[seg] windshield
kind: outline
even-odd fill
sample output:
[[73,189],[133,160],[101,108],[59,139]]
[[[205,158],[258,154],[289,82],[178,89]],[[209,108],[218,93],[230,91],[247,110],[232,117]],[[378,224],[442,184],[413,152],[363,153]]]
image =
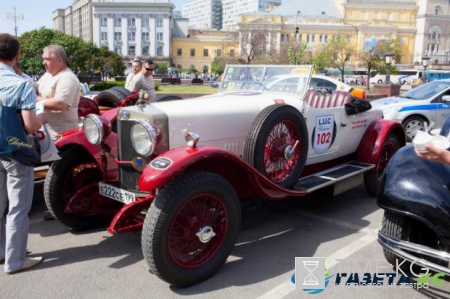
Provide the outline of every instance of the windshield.
[[281,65],[276,66],[256,65],[228,65],[225,70],[224,75],[220,89],[220,92],[237,91],[270,91],[290,93],[303,97],[307,90],[312,70],[312,65]]
[[437,94],[450,87],[450,82],[446,81],[441,81],[437,80],[439,81],[435,81],[425,84],[421,85],[407,92],[399,97],[417,100],[420,100],[427,99]]

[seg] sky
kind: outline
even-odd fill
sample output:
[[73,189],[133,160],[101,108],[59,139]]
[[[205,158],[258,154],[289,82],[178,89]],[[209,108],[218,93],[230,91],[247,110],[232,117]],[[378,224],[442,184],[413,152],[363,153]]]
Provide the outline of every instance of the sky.
[[[56,9],[64,9],[73,4],[73,0],[12,0],[10,1],[2,0],[0,15],[0,33],[7,33],[15,35],[15,25],[13,19],[8,19],[7,15],[9,14],[14,15],[14,6],[16,9],[16,15],[21,16],[16,22],[18,36],[25,32],[43,27],[53,29],[52,14]],[[193,0],[170,0],[175,6],[175,10],[181,11],[182,5]]]

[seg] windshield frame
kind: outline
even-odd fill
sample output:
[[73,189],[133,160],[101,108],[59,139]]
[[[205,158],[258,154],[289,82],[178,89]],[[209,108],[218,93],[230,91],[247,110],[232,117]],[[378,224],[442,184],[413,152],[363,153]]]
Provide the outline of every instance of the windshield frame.
[[[309,87],[310,81],[312,75],[313,65],[227,65],[224,72],[219,88],[219,92],[253,92],[257,91],[278,92],[294,94],[302,98],[304,98]],[[290,83],[290,87],[289,91],[281,88],[282,85],[288,85],[285,83]],[[297,84],[292,84],[292,79],[298,79]],[[276,84],[280,85],[280,90],[275,90]]]

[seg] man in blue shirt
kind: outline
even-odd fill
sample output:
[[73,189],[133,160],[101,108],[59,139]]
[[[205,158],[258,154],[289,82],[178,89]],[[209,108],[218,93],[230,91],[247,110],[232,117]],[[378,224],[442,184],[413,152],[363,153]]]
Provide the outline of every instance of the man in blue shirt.
[[[31,207],[34,188],[34,168],[17,162],[2,160],[0,155],[0,263],[4,263],[4,270],[6,274],[13,274],[34,267],[42,261],[42,257],[27,257],[27,247],[29,224],[28,214]],[[3,106],[14,107],[21,113],[25,130],[30,134],[36,132],[47,120],[46,114],[36,115],[35,107],[37,96],[31,84],[16,74],[13,68],[19,58],[19,43],[16,38],[8,34],[0,34],[0,101]],[[9,204],[7,216],[5,220],[5,209]],[[8,128],[0,128],[4,130]]]

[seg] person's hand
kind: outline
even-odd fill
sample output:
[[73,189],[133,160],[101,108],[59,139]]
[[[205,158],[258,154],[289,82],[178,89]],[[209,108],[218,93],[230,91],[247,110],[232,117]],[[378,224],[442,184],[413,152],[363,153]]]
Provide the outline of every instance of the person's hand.
[[37,114],[38,121],[39,120],[42,124],[46,124],[48,122],[49,118],[48,114],[45,112],[41,112],[43,113]]
[[439,162],[443,163],[450,164],[450,152],[444,149],[439,148],[429,144],[425,145],[426,152],[419,152],[415,147],[415,152],[418,156],[431,161]]

